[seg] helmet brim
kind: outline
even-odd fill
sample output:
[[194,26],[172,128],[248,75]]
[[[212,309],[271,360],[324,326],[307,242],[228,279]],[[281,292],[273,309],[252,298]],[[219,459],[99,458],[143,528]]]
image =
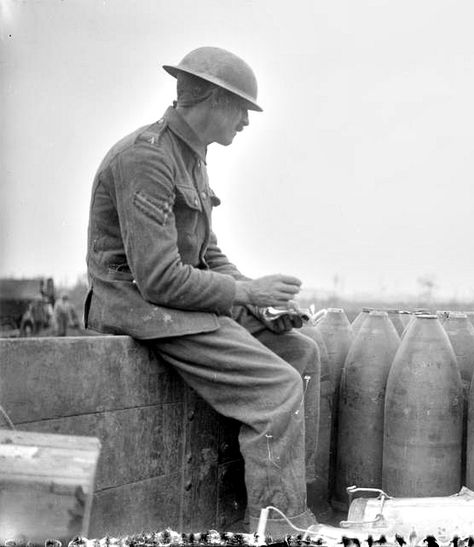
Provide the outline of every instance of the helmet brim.
[[172,76],[176,78],[179,72],[184,72],[200,78],[226,90],[243,99],[249,110],[263,112],[263,110],[253,99],[253,98],[216,77],[193,70],[186,67],[170,65],[162,65],[163,69]]

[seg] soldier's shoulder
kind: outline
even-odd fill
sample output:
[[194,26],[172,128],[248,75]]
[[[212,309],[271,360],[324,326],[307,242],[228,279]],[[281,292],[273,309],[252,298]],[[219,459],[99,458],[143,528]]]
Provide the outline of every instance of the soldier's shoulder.
[[107,153],[106,157],[112,157],[124,151],[134,145],[137,141],[141,139],[142,135],[150,131],[154,124],[149,124],[151,125],[142,126],[130,133],[123,137],[113,145]]
[[164,119],[160,119],[159,121],[141,127],[123,137],[111,147],[103,159],[102,164],[108,164],[115,157],[132,149],[145,143],[158,144],[158,143],[163,132],[166,127],[166,123]]
[[154,145],[159,145],[167,131],[166,131],[168,124],[166,118],[163,117],[156,122],[150,125],[143,127],[135,132],[134,137],[133,144],[148,143]]

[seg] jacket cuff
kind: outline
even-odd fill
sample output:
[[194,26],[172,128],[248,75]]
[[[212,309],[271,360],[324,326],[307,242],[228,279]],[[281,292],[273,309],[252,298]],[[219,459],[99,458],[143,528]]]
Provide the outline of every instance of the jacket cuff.
[[218,274],[220,279],[221,289],[217,298],[216,305],[216,311],[221,315],[231,316],[235,298],[236,294],[236,280],[231,275],[225,274]]

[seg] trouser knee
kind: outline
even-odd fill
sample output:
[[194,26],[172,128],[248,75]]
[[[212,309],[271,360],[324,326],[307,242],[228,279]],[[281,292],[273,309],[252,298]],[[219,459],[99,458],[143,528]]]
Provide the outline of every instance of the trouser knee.
[[320,351],[318,346],[315,341],[305,336],[301,335],[296,339],[297,347],[293,352],[292,365],[302,374],[308,374],[312,376],[320,374]]
[[275,404],[274,415],[281,417],[278,419],[284,419],[283,416],[290,414],[297,414],[302,409],[304,402],[304,387],[302,378],[297,370],[289,366],[282,377],[279,390],[275,398]]

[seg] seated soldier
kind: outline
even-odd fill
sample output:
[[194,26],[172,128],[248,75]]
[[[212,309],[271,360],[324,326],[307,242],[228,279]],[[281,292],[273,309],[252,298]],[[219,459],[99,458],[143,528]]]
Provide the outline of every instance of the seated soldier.
[[[160,120],[136,131],[118,142],[108,153],[99,168],[93,185],[89,224],[88,267],[90,286],[85,309],[86,326],[104,333],[126,334],[147,342],[158,356],[173,367],[189,385],[217,411],[242,422],[239,440],[245,463],[245,475],[251,531],[256,531],[261,508],[274,506],[283,512],[295,526],[305,529],[317,521],[306,503],[306,470],[313,474],[318,412],[319,376],[318,349],[314,342],[292,329],[302,325],[298,315],[289,313],[275,321],[268,321],[262,310],[269,306],[289,307],[300,289],[301,281],[293,276],[276,274],[254,279],[246,278],[221,252],[211,225],[212,208],[221,203],[209,186],[206,168],[206,151],[210,144],[230,145],[237,134],[249,125],[249,111],[262,111],[257,102],[257,83],[253,71],[241,58],[221,48],[203,47],[190,52],[177,66],[165,65],[165,70],[177,79],[177,99]],[[268,519],[267,532],[277,535],[294,532],[276,511]],[[312,422],[305,459],[305,409]]]

